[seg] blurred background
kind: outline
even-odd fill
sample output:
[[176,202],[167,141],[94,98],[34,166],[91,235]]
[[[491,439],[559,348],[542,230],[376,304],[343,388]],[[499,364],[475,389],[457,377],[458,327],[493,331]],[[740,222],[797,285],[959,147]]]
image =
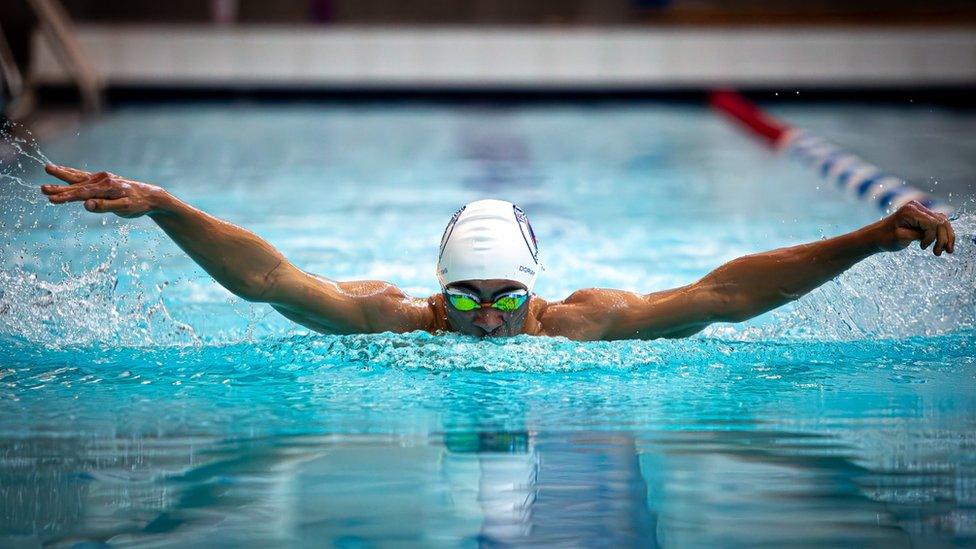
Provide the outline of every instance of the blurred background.
[[[578,106],[583,102],[705,105],[714,89],[733,89],[842,145],[934,194],[971,196],[973,131],[969,122],[976,90],[976,3],[963,0],[913,1],[689,0],[408,0],[287,0],[267,3],[254,0],[173,1],[9,0],[0,4],[0,109],[41,142],[78,131],[86,117],[126,104],[258,101],[371,102],[377,105],[406,101],[502,106],[533,101]],[[876,121],[867,124],[842,107],[869,104],[894,110],[874,110],[871,115],[902,123],[910,130],[892,133]],[[929,147],[954,157],[925,163],[907,152]],[[788,105],[825,107],[811,118],[811,111],[776,111]],[[930,106],[955,109],[956,114],[923,110]],[[10,146],[0,151],[10,159]]]
[[470,96],[474,94],[534,96],[559,94],[685,96],[720,86],[763,92],[803,91],[863,99],[904,99],[906,89],[915,97],[969,104],[976,73],[976,3],[964,0],[914,1],[690,0],[472,0],[289,0],[274,2],[251,0],[169,1],[9,0],[0,4],[0,56],[3,62],[3,108],[9,117],[28,121],[41,105],[78,105],[91,112],[109,103],[136,98],[184,98],[189,96],[276,94],[371,96],[378,94]]

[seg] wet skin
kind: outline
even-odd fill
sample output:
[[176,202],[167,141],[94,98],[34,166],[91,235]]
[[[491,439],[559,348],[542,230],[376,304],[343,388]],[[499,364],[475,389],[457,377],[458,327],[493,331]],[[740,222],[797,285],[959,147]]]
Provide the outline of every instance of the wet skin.
[[[54,205],[81,201],[90,213],[112,213],[128,219],[148,215],[168,236],[221,285],[245,300],[268,304],[284,316],[317,332],[336,334],[424,331],[455,331],[479,337],[518,335],[560,336],[575,340],[649,339],[687,337],[715,322],[740,322],[793,301],[873,254],[899,251],[914,242],[938,255],[955,252],[955,234],[948,217],[912,200],[892,214],[858,230],[831,238],[742,257],[728,262],[686,286],[645,294],[605,288],[578,289],[563,300],[549,302],[534,295],[518,310],[508,313],[485,306],[465,313],[452,308],[441,292],[427,298],[411,297],[391,283],[373,280],[337,281],[300,270],[269,243],[249,231],[197,210],[159,187],[104,172],[93,173],[62,166],[48,165],[46,171],[69,185],[42,185],[41,190]],[[454,284],[489,302],[502,292],[525,287],[513,280],[467,280]]]

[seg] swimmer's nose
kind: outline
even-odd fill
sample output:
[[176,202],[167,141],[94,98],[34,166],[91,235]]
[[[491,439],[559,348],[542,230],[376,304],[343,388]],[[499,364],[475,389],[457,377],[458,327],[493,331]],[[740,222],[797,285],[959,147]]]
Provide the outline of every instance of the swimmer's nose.
[[495,309],[489,308],[482,308],[475,311],[475,316],[472,324],[484,330],[486,334],[492,332],[503,324],[504,324],[504,318],[501,312]]

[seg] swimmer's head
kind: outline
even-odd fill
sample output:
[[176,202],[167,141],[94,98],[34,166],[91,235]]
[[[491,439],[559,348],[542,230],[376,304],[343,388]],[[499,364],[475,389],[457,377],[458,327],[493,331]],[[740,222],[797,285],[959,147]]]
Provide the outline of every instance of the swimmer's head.
[[[514,335],[521,332],[528,308],[528,302],[540,268],[536,238],[525,213],[512,203],[499,200],[480,200],[463,206],[452,218],[442,236],[437,272],[438,279],[445,296],[445,305],[450,323],[460,332],[478,336]],[[466,294],[470,299],[461,301],[455,294]],[[471,301],[477,301],[478,307],[472,307]]]
[[469,203],[456,212],[443,233],[437,270],[437,276],[442,289],[455,282],[470,280],[505,279],[522,283],[530,293],[540,269],[536,239],[530,224],[523,211],[512,203],[499,200],[487,199]]

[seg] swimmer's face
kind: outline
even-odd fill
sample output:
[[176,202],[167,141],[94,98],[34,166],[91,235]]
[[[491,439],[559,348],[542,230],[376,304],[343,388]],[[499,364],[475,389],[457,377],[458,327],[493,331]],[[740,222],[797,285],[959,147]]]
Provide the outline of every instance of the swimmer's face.
[[511,336],[521,334],[531,298],[514,311],[509,312],[488,306],[500,296],[514,291],[527,289],[523,284],[511,280],[498,279],[472,280],[451,283],[447,288],[467,293],[478,298],[483,305],[471,311],[459,311],[445,298],[446,315],[451,326],[460,333],[481,337],[492,337]]

